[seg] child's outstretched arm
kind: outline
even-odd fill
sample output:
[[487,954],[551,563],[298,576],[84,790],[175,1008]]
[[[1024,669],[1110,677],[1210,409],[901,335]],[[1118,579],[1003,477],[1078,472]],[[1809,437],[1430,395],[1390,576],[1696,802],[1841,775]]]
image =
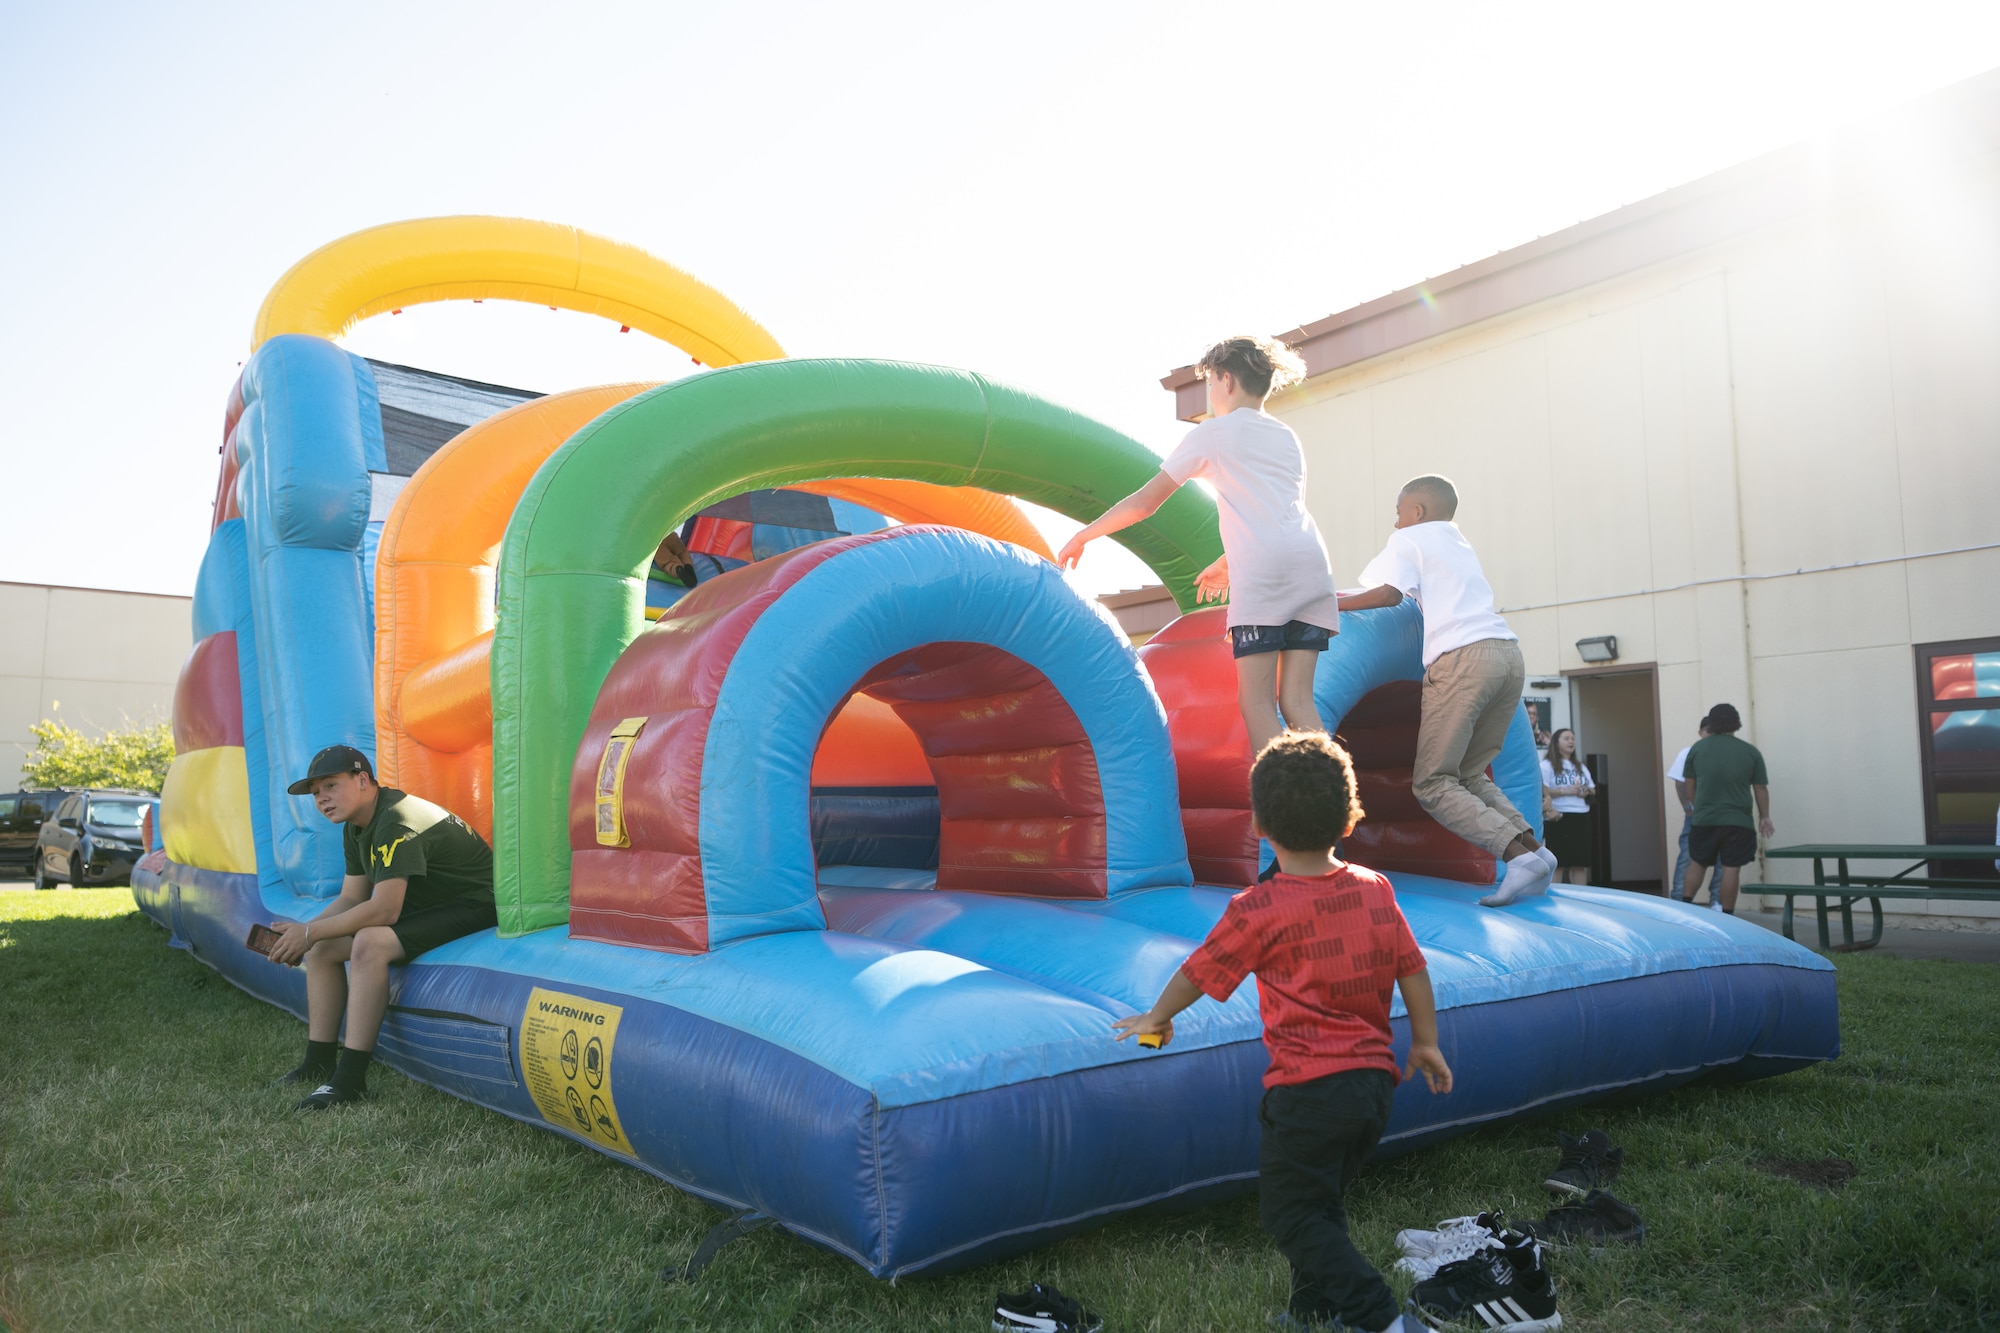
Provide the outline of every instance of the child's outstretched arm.
[[1397,985],[1401,988],[1410,1024],[1412,1039],[1404,1078],[1412,1078],[1420,1070],[1433,1094],[1448,1094],[1453,1088],[1453,1075],[1440,1051],[1433,989],[1426,968],[1397,979]]
[[1056,557],[1059,568],[1074,569],[1089,541],[1114,533],[1152,516],[1179,487],[1163,470],[1155,474],[1143,487],[1116,503],[1066,542]]
[[1337,600],[1338,608],[1341,612],[1388,608],[1399,605],[1406,594],[1392,585],[1385,584],[1362,592],[1339,594]]
[[1173,1040],[1173,1017],[1193,1004],[1203,993],[1182,969],[1178,967],[1149,1012],[1118,1020],[1113,1025],[1118,1035],[1114,1040],[1121,1041],[1130,1036],[1159,1035],[1162,1048]]

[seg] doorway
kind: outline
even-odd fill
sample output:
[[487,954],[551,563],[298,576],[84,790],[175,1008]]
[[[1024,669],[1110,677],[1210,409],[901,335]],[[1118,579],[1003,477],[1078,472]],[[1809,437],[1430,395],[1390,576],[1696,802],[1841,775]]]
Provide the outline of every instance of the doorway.
[[1672,869],[1668,865],[1656,670],[1651,662],[1565,673],[1570,682],[1578,750],[1592,769],[1597,788],[1596,847],[1590,883],[1660,895]]

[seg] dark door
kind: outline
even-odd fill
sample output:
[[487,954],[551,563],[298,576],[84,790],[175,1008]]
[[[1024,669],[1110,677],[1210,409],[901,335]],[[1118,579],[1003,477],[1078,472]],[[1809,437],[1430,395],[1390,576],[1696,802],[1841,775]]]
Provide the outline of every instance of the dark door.
[[1587,757],[1598,791],[1594,806],[1593,884],[1659,894],[1667,877],[1663,766],[1660,755],[1656,676],[1652,664],[1638,663],[1574,674],[1574,720],[1579,752]]
[[[1916,646],[1925,807],[1925,836],[1930,844],[1993,845],[2000,837],[2000,737],[2000,638]],[[1995,878],[1994,864],[1982,861],[1931,862],[1931,874],[1941,877]]]
[[48,873],[63,876],[68,874],[70,856],[80,841],[83,799],[82,795],[72,795],[63,799],[57,807],[54,824],[48,827],[43,839],[44,864]]
[[3,855],[10,861],[16,860],[25,867],[32,867],[37,839],[42,825],[53,813],[53,803],[47,794],[29,791],[17,793],[8,798],[12,803],[11,814],[1,827],[5,827],[6,849]]
[[32,832],[23,838],[18,813],[19,793],[0,794],[0,861],[10,864],[28,862],[31,856],[33,841]]

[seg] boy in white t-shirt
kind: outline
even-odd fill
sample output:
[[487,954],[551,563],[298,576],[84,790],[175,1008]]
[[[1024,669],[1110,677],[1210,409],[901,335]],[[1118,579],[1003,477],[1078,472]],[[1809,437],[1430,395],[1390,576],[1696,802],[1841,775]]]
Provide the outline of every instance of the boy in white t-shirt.
[[[1683,821],[1678,844],[1678,853],[1672,880],[1668,886],[1666,895],[1670,900],[1681,901],[1690,858],[1689,852],[1693,805],[1686,781],[1685,765],[1692,745],[1681,747],[1667,773],[1668,778],[1672,781],[1683,811]],[[1705,715],[1698,727],[1698,739],[1708,736],[1707,721]],[[1716,901],[1715,905],[1718,911],[1721,905]]]
[[1196,368],[1207,383],[1209,414],[1162,463],[1159,474],[1077,533],[1058,553],[1058,565],[1073,570],[1087,543],[1150,517],[1183,484],[1197,477],[1209,481],[1216,493],[1224,555],[1199,575],[1199,599],[1229,597],[1228,620],[1238,679],[1240,707],[1254,756],[1285,729],[1324,731],[1313,697],[1314,661],[1338,631],[1338,599],[1324,542],[1304,503],[1305,458],[1292,429],[1262,410],[1270,393],[1303,377],[1303,362],[1280,341],[1242,335],[1210,347]]
[[1360,580],[1369,590],[1339,597],[1341,611],[1395,607],[1406,595],[1416,597],[1424,617],[1422,710],[1412,780],[1414,795],[1433,818],[1457,835],[1506,861],[1505,878],[1481,905],[1502,906],[1546,891],[1556,860],[1535,838],[1530,824],[1495,785],[1485,770],[1499,753],[1522,696],[1526,673],[1517,638],[1495,609],[1493,593],[1474,550],[1453,521],[1458,501],[1455,487],[1444,477],[1422,476],[1407,482],[1396,501],[1396,527],[1383,551],[1364,569]]

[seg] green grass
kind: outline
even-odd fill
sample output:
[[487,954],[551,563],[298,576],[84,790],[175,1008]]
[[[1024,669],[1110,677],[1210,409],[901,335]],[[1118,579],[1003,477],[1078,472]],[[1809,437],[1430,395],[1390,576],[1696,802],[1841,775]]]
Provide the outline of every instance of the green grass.
[[[1025,1257],[957,1275],[888,1285],[833,1256],[769,1231],[732,1245],[694,1287],[663,1286],[658,1270],[685,1257],[719,1213],[584,1148],[378,1070],[376,1102],[327,1116],[299,1117],[268,1080],[296,1060],[303,1029],[167,944],[122,890],[0,893],[0,1319],[10,1330],[171,1328],[972,1330],[982,1328],[995,1289],[1050,1279],[1109,1316],[1108,1330],[1257,1329],[1282,1302],[1283,1266],[1258,1230],[1251,1199],[1173,1215],[1133,1217]],[[1651,1236],[1642,1248],[1555,1258],[1566,1327],[1577,1329],[1946,1329],[2000,1322],[2000,966],[1855,957],[1839,961],[1845,1056],[1806,1072],[1745,1085],[1714,1084],[1486,1131],[1372,1168],[1349,1198],[1359,1243],[1386,1266],[1397,1228],[1489,1206],[1538,1217],[1554,1132],[1602,1124],[1628,1151],[1618,1193],[1646,1216]],[[1837,1194],[1814,1191],[1749,1167],[1765,1155],[1851,1158],[1860,1176]]]

